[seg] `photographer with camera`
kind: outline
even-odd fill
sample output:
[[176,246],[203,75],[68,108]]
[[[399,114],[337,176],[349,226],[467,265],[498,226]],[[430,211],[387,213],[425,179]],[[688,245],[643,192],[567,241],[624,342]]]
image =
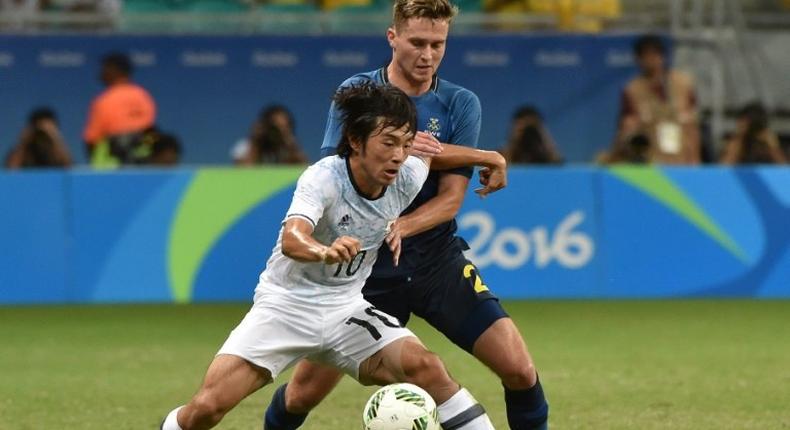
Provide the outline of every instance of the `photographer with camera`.
[[767,110],[760,103],[750,103],[742,108],[738,114],[736,131],[728,140],[721,158],[721,163],[730,165],[737,164],[787,164],[787,159],[781,148],[777,135],[769,127]]
[[699,164],[701,158],[699,121],[695,89],[692,77],[688,74],[670,67],[667,46],[662,38],[654,35],[646,35],[637,39],[634,45],[634,55],[640,74],[627,83],[622,94],[617,136],[614,146],[610,152],[598,158],[605,162],[646,162],[664,164],[681,164],[692,165]]
[[36,108],[29,116],[28,123],[22,132],[18,144],[11,149],[5,161],[6,168],[11,169],[43,167],[67,167],[71,165],[71,157],[60,132],[55,112],[48,108]]

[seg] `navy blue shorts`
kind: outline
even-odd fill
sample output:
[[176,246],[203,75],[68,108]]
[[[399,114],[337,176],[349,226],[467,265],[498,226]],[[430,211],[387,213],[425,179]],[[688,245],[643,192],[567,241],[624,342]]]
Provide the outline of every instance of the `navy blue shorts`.
[[388,278],[368,278],[363,291],[364,297],[377,308],[397,318],[404,326],[412,313],[422,318],[460,347],[470,353],[475,342],[483,332],[497,320],[507,316],[498,299],[487,287],[478,270],[461,252],[452,252],[447,256],[426,267],[414,272],[410,277]]

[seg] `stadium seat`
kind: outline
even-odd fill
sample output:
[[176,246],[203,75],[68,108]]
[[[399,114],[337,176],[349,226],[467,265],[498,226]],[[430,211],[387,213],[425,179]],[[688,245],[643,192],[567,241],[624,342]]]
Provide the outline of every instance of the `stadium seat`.
[[148,13],[167,12],[172,10],[172,4],[170,1],[150,0],[125,0],[123,3],[123,13]]
[[192,0],[188,1],[180,1],[179,9],[186,11],[200,13],[224,13],[222,12],[233,13],[243,12],[251,10],[249,6],[239,1],[229,0]]
[[332,33],[347,34],[381,34],[389,24],[390,20],[388,9],[383,9],[380,4],[373,3],[366,6],[357,6],[347,5],[339,7],[331,12],[328,19],[329,29]]
[[268,2],[256,8],[255,15],[261,18],[256,26],[258,30],[268,33],[286,34],[301,33],[301,34],[308,33],[315,29],[315,25],[306,19],[299,19],[299,14],[309,15],[317,12],[318,10],[315,4],[311,2],[284,0],[279,0]]
[[480,12],[483,8],[483,0],[458,0],[453,2],[459,9],[461,13]]

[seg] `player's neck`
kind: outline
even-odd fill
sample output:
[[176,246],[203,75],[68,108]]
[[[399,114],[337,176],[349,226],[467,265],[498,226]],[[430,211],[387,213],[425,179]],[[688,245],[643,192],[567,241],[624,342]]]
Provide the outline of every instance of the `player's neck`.
[[432,84],[432,80],[426,81],[414,82],[406,78],[406,74],[400,69],[394,61],[388,65],[386,72],[389,83],[398,88],[408,95],[414,97],[419,96],[429,91]]
[[380,197],[384,191],[385,187],[379,184],[368,175],[366,173],[361,164],[362,164],[360,157],[353,157],[349,156],[348,161],[348,172],[351,181],[355,189],[359,194],[368,199],[376,199]]

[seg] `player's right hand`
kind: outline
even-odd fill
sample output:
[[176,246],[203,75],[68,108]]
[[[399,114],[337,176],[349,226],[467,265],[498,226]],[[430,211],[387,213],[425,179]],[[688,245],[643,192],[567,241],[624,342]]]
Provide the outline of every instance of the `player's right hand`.
[[476,193],[481,197],[486,197],[487,195],[507,187],[507,162],[501,154],[491,151],[489,152],[493,161],[487,166],[479,171],[480,184],[484,186],[475,190]]
[[361,244],[358,239],[348,236],[341,236],[334,241],[330,246],[325,249],[323,260],[325,264],[335,264],[341,262],[349,262],[361,251]]
[[429,133],[423,132],[417,132],[413,141],[410,154],[418,157],[429,158],[441,153],[444,150],[441,144],[434,136]]

